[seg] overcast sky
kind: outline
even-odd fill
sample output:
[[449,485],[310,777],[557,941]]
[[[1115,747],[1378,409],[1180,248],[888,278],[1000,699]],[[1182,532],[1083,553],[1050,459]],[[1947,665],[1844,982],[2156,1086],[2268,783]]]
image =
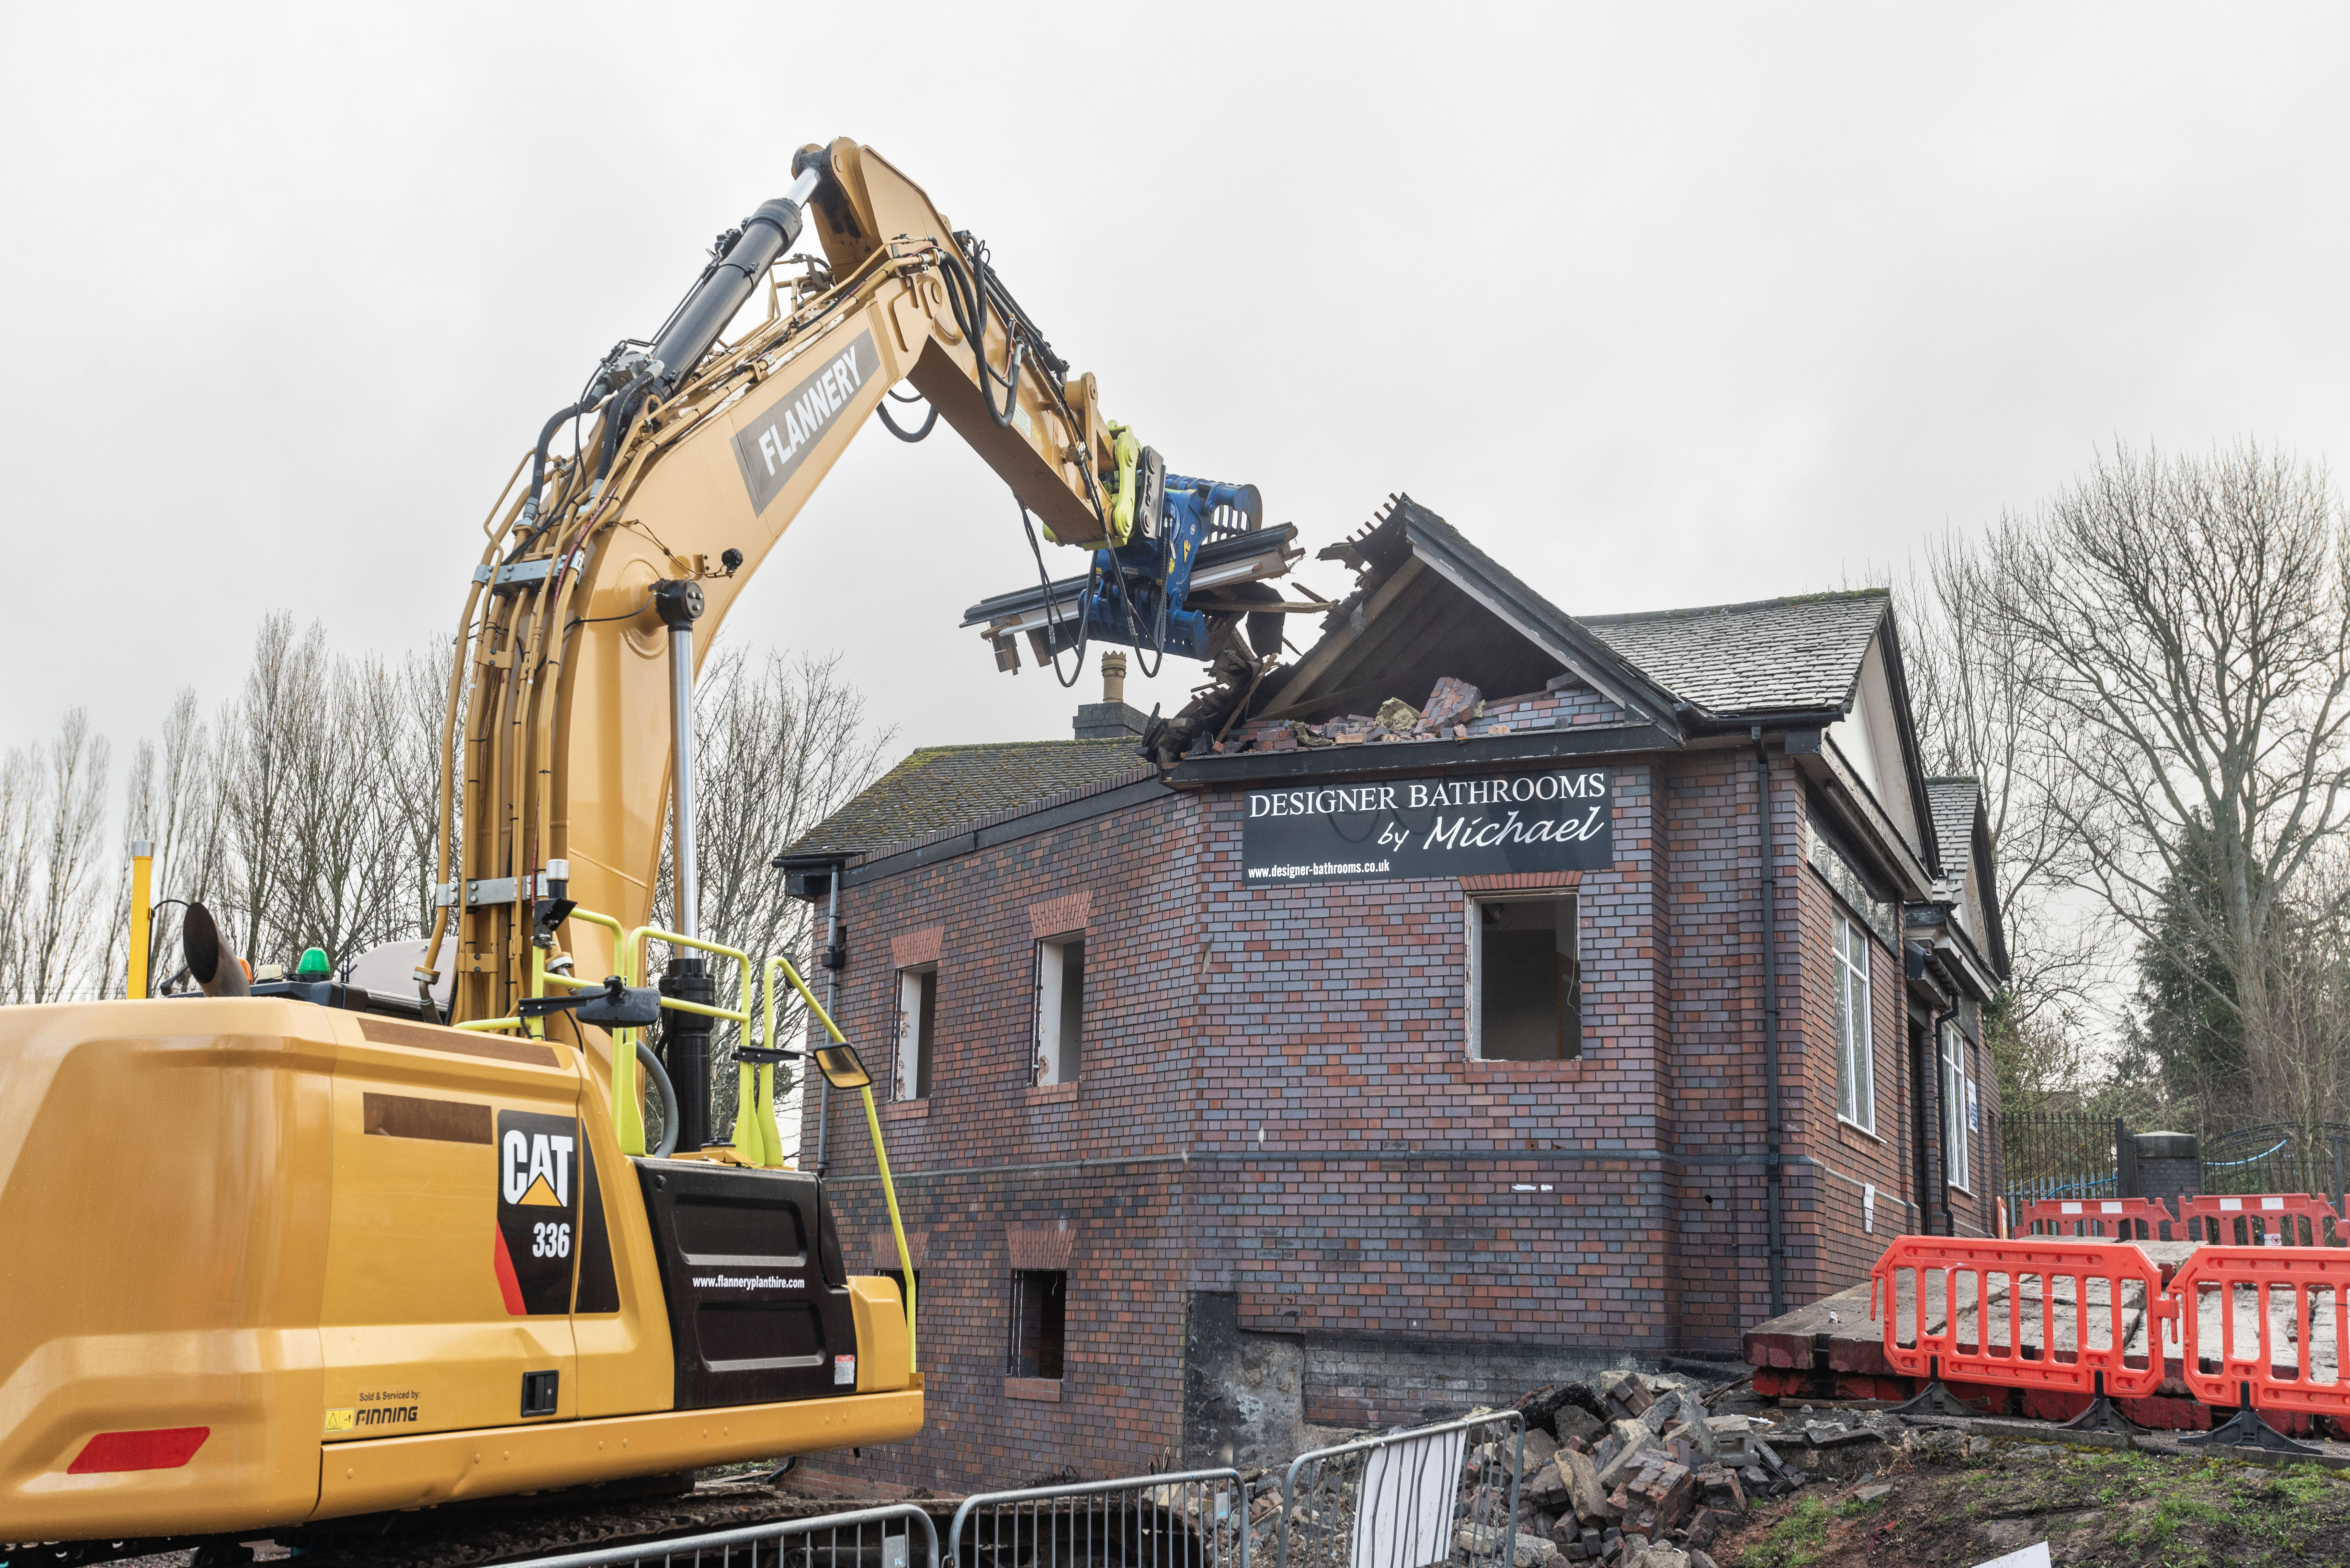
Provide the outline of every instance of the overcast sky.
[[[265,609],[324,618],[338,649],[399,653],[454,625],[491,500],[539,427],[615,339],[649,333],[699,269],[712,236],[786,186],[795,147],[847,134],[875,146],[978,234],[1049,338],[1181,473],[1249,482],[1316,548],[1407,490],[1572,613],[1724,602],[1831,587],[2053,492],[2113,438],[2189,447],[2253,434],[2317,456],[2342,443],[2349,12],[2317,7],[1954,6],[793,5],[5,6],[0,294],[6,314],[0,466],[16,670],[0,691],[0,745],[43,737],[77,704],[123,749],[157,727],[175,687],[228,696]],[[920,448],[869,433],[800,516],[729,622],[731,639],[844,653],[847,671],[908,744],[1065,735],[1074,697],[1036,669],[1002,677],[961,610],[1034,576],[1004,486],[945,431]],[[1177,662],[1131,697],[1178,706],[1197,669]],[[1301,580],[1334,596],[1347,579],[1322,565]]]

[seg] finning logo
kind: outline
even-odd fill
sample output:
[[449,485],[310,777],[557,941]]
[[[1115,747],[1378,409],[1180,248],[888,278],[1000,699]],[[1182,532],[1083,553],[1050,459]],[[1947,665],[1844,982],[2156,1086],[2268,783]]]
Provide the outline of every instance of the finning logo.
[[559,1314],[570,1310],[580,1136],[575,1117],[503,1110],[498,1115],[496,1216],[493,1266],[505,1308],[512,1316]]

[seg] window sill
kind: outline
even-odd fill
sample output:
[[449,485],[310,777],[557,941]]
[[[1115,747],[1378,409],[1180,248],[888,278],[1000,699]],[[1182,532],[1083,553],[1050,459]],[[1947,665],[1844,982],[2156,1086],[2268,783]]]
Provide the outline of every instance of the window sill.
[[1030,1085],[1026,1091],[1026,1098],[1029,1104],[1066,1102],[1076,1099],[1080,1080],[1049,1085]]
[[1062,1401],[1063,1380],[1006,1376],[1003,1382],[1003,1393],[1007,1398],[1040,1402],[1058,1403]]
[[1838,1114],[1835,1121],[1840,1131],[1849,1131],[1859,1135],[1878,1145],[1886,1145],[1888,1141],[1877,1133]]
[[1974,1195],[1970,1188],[1954,1182],[1947,1182],[1946,1187],[1947,1190],[1966,1198],[1972,1199]]
[[1534,1060],[1485,1057],[1471,1054],[1465,1058],[1470,1065],[1488,1069],[1522,1070],[1531,1073],[1553,1073],[1579,1074],[1586,1059],[1584,1055]]
[[879,1106],[879,1115],[884,1121],[893,1121],[926,1118],[930,1113],[930,1100],[926,1097],[921,1099],[894,1102]]

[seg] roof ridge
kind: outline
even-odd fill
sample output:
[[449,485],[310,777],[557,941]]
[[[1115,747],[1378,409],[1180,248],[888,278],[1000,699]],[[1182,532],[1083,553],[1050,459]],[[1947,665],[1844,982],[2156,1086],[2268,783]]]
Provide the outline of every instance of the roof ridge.
[[1095,746],[1130,743],[1136,737],[1116,737],[1073,738],[1047,740],[1012,740],[994,742],[951,743],[916,747],[907,753],[908,757],[929,754],[1049,746]]
[[1870,587],[1866,588],[1828,590],[1736,603],[1601,615],[1576,615],[1575,618],[1587,625],[1611,625],[1629,622],[1724,614],[1828,602],[1856,602],[1867,599],[1891,600],[1889,588]]

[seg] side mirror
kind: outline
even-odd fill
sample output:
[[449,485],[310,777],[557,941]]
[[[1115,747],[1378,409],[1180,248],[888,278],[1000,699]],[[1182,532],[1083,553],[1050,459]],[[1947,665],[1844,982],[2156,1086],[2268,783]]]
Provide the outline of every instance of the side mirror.
[[646,1028],[659,1023],[660,1012],[660,992],[654,987],[631,987],[612,982],[605,991],[584,995],[578,1002],[577,1015],[580,1022],[607,1028]]
[[847,1090],[868,1088],[873,1082],[854,1047],[844,1043],[826,1045],[816,1050],[812,1054],[819,1070],[834,1088]]

